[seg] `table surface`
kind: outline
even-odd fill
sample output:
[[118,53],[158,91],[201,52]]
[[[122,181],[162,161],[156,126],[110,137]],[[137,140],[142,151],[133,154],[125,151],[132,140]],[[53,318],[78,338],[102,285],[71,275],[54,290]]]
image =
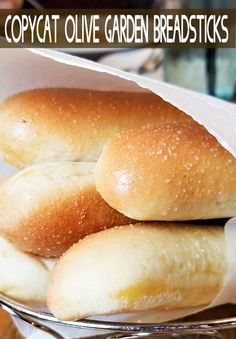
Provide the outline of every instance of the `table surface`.
[[22,337],[19,333],[13,322],[11,318],[6,312],[1,309],[0,310],[0,338],[3,339],[22,339]]
[[[0,309],[0,339],[21,339],[24,338],[20,335],[11,318],[6,312]],[[200,320],[217,318],[228,317],[236,316],[236,305],[227,305],[219,307],[214,309],[203,312],[199,315],[192,316],[186,319],[196,320],[196,318]],[[222,339],[236,339],[236,329],[230,329],[232,330],[222,331]],[[164,339],[170,338],[167,336],[160,336],[157,338]],[[192,339],[192,336],[187,336],[182,339]],[[201,339],[210,338],[205,336],[200,336]]]

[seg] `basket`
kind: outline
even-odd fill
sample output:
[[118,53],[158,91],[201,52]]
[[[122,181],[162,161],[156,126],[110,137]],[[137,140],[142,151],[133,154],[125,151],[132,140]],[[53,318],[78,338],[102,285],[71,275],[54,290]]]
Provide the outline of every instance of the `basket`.
[[[172,322],[163,324],[147,323],[136,323],[118,322],[94,320],[85,319],[76,321],[61,321],[55,318],[51,313],[39,311],[25,305],[16,302],[0,294],[0,306],[11,315],[18,318],[47,333],[58,339],[65,339],[59,332],[44,324],[52,324],[72,328],[96,330],[109,331],[109,334],[96,336],[96,338],[104,338],[111,339],[120,338],[127,339],[155,337],[163,335],[167,335],[170,337],[183,337],[187,336],[192,338],[203,335],[216,339],[220,339],[221,337],[220,330],[235,328],[236,326],[236,317],[231,317],[213,320],[185,321]],[[40,321],[44,321],[43,325]]]

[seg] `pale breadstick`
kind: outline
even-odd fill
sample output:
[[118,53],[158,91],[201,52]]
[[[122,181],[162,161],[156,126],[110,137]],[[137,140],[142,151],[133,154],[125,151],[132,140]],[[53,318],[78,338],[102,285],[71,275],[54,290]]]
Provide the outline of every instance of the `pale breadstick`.
[[57,318],[69,320],[94,315],[145,310],[156,308],[162,311],[168,309],[174,309],[207,305],[214,299],[222,287],[227,268],[226,244],[223,227],[165,223],[148,223],[117,227],[91,235],[70,248],[60,259],[50,276],[47,300],[49,308]]
[[21,252],[5,239],[0,236],[0,293],[21,302],[28,303],[45,304],[47,284],[48,284],[49,269],[40,260],[40,258]]

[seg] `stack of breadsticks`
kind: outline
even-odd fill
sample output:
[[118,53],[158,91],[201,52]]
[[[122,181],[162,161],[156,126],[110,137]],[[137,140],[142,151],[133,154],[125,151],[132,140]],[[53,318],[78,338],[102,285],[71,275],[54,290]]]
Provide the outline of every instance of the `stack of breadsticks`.
[[[145,93],[104,92],[74,89],[38,89],[13,95],[0,105],[0,151],[4,160],[19,167],[20,171],[0,183],[0,283],[0,291],[20,301],[46,303],[53,314],[60,319],[76,319],[93,315],[150,310],[155,309],[159,311],[197,307],[210,304],[222,289],[228,269],[226,243],[223,227],[209,223],[207,219],[236,216],[236,159],[219,144],[213,136],[184,113],[154,94]],[[59,258],[51,273],[43,258]],[[205,220],[200,224],[192,220]]]

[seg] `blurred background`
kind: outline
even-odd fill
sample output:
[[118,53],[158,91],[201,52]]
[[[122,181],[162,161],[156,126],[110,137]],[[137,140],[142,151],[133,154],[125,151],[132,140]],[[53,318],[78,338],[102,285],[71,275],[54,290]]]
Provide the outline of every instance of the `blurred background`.
[[[227,100],[233,100],[236,95],[236,49],[192,49],[188,48],[176,49],[163,49],[157,48],[135,49],[129,49],[79,48],[77,49],[63,49],[64,52],[84,57],[101,63],[110,66],[159,80],[163,80],[169,83],[218,97]],[[0,0],[0,8],[10,9],[11,8],[155,8],[159,9],[170,8],[220,8],[225,9],[236,8],[236,0],[132,0],[121,0],[117,1],[113,0],[45,0]]]

